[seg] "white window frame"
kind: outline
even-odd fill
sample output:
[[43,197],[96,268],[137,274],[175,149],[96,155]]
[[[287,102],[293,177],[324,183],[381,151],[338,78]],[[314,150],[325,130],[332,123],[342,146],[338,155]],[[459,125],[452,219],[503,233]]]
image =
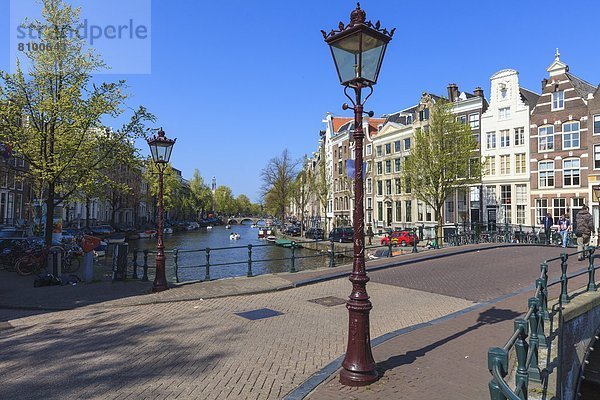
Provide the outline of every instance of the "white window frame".
[[[538,128],[538,152],[547,152],[554,151],[555,148],[554,143],[554,125],[545,125]],[[542,149],[541,146],[542,142],[542,138],[546,139],[546,149]],[[550,128],[553,132],[550,134],[547,133]],[[542,129],[545,132],[542,136]],[[548,145],[551,144],[551,146]]]
[[511,112],[510,107],[504,107],[498,109],[499,113],[499,120],[506,120],[510,118],[511,116]]
[[599,170],[600,168],[600,144],[596,144],[595,146],[594,144],[593,163],[594,161],[593,168],[595,170]]
[[486,132],[486,149],[495,149],[496,147],[496,131]]
[[479,113],[468,114],[468,120],[469,124],[472,129],[476,129],[479,128],[480,124],[480,122]]
[[[600,135],[600,114],[595,114],[593,117],[592,122],[593,135]],[[598,122],[598,130],[596,130],[596,122]]]
[[[538,188],[555,188],[555,168],[553,160],[538,161]],[[551,165],[552,168],[546,168],[542,169],[541,166],[543,165]],[[544,180],[545,184],[542,186],[542,171],[544,171]],[[552,180],[552,185],[548,185],[549,178],[553,179]]]
[[[579,158],[568,158],[563,160],[563,187],[581,187],[581,163]],[[573,165],[567,167],[567,163],[572,163],[574,162],[578,163],[576,167]],[[567,185],[567,179],[568,175],[570,177],[571,183]],[[575,184],[573,183],[575,178],[576,176],[579,183]],[[567,176],[567,171],[573,171],[568,174]]]
[[366,151],[365,149],[366,155],[371,155],[372,153],[372,146],[371,144],[367,144],[366,147]]
[[[565,91],[562,90],[558,91],[552,92],[551,101],[551,111],[555,111],[564,109],[564,92]],[[555,105],[556,102],[556,107]]]
[[510,147],[510,142],[511,134],[509,129],[504,129],[506,130],[501,130],[499,131],[500,137],[500,146],[501,148]]
[[515,153],[515,174],[525,174],[526,172],[526,153]]
[[496,157],[493,155],[491,155],[487,157],[486,167],[487,171],[486,171],[488,175],[492,176],[496,174]]
[[506,155],[500,155],[500,159],[499,157],[500,163],[500,175],[510,175],[511,168],[510,167],[510,154]]
[[[579,121],[571,121],[565,122],[562,126],[562,141],[563,149],[567,150],[568,149],[577,149],[580,147],[581,141],[580,129],[580,125]],[[577,130],[571,130],[565,133],[565,128],[568,126],[577,126]],[[567,147],[566,140],[566,136],[568,135],[570,139],[569,141],[571,145]],[[575,140],[575,134],[576,136],[576,145],[572,145]]]
[[520,127],[518,128],[514,128],[514,146],[521,146],[525,144],[524,133],[524,127]]

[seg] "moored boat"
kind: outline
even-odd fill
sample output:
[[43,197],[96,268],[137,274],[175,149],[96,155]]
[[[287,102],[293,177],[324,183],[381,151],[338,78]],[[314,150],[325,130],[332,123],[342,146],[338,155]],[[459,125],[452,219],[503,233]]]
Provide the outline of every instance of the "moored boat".
[[104,241],[105,241],[109,244],[120,243],[124,243],[126,238],[126,234],[124,233],[114,233],[108,235],[104,237]]
[[164,228],[163,232],[166,234],[171,234],[173,233],[173,229],[169,227],[165,228]]
[[266,240],[270,242],[275,242],[277,241],[277,237],[270,235],[272,236],[268,236],[267,235]]
[[231,225],[227,224],[225,227],[225,229],[231,229]]
[[209,225],[205,227],[207,228],[205,229],[210,230],[214,228],[210,225]]
[[230,235],[230,240],[239,240],[241,236],[240,235],[239,233],[232,232]]
[[155,236],[157,232],[156,230],[146,230],[142,232],[138,232],[139,239],[140,238],[150,238]]

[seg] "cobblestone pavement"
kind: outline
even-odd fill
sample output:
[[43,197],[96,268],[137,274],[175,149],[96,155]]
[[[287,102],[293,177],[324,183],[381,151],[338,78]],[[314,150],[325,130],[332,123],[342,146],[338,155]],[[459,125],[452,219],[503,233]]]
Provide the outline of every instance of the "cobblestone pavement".
[[[347,279],[336,279],[288,290],[246,295],[202,299],[200,285],[188,285],[181,291],[171,290],[136,303],[135,296],[53,313],[38,313],[33,310],[0,310],[0,341],[0,368],[3,378],[0,393],[2,399],[272,399],[281,398],[344,352],[347,332],[347,309],[342,305],[328,307],[308,301],[328,296],[346,299],[351,289]],[[370,273],[373,280],[367,287],[375,308],[371,313],[371,334],[373,338],[402,328],[429,321],[468,307],[485,298],[486,287],[503,294],[513,292],[518,272],[535,277],[541,259],[556,256],[561,250],[521,247],[521,251],[506,253],[506,249],[489,250],[419,262]],[[407,354],[431,370],[429,376],[435,377],[442,363],[433,350],[443,343],[457,343],[450,327],[431,335],[430,327],[416,330],[409,336],[413,342],[398,348],[382,345],[373,350],[377,361],[391,358],[391,365],[379,367],[391,371],[396,365],[409,365],[394,387],[403,391],[401,381],[418,381],[421,377],[402,354],[410,349],[417,353]],[[321,392],[323,385],[311,398],[363,398],[364,392],[341,392],[331,380],[332,392]],[[282,313],[274,317],[252,321],[235,314],[266,307]],[[283,274],[255,286],[274,290],[286,287],[287,275]],[[487,327],[491,320],[509,321],[516,310],[482,315]],[[481,332],[470,328],[474,322],[453,317],[454,329]],[[476,352],[478,336],[462,335],[463,346]],[[503,255],[508,253],[520,267],[510,270],[505,266],[512,261]],[[241,283],[215,283],[236,290]],[[490,285],[498,270],[499,283]],[[444,284],[453,290],[439,290],[439,284]],[[377,398],[392,393],[384,389]],[[298,274],[293,279],[302,280]]]

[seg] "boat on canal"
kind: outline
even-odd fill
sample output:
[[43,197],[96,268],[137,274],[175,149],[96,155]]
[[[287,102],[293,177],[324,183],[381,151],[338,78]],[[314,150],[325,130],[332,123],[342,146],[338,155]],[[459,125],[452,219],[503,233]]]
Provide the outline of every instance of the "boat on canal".
[[239,240],[241,237],[239,233],[232,232],[230,235],[230,240]]

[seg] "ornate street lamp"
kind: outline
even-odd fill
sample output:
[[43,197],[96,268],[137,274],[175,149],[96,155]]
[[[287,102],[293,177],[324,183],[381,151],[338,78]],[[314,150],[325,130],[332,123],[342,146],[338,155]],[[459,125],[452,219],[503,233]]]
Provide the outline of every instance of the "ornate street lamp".
[[[371,350],[369,326],[369,312],[373,308],[366,290],[366,285],[369,280],[365,268],[363,168],[363,145],[364,133],[362,127],[363,105],[373,92],[372,86],[376,84],[387,44],[391,39],[395,30],[380,29],[379,21],[374,24],[365,21],[366,14],[358,2],[356,9],[351,12],[349,24],[339,23],[339,29],[328,33],[321,31],[325,40],[330,47],[340,82],[344,87],[344,93],[353,105],[343,104],[342,109],[353,109],[355,117],[353,135],[355,143],[355,156],[354,187],[355,198],[354,219],[354,244],[353,269],[349,279],[352,283],[353,289],[347,301],[347,308],[349,312],[349,325],[347,349],[340,377],[341,384],[352,386],[363,386],[375,382],[378,378],[376,367]],[[370,92],[363,101],[361,95],[362,88],[368,88]],[[349,88],[354,89],[354,100],[348,93]],[[368,115],[373,116],[372,110]]]
[[168,289],[165,272],[165,261],[163,237],[164,226],[163,195],[163,177],[164,171],[169,162],[173,146],[177,139],[169,139],[165,136],[165,132],[160,128],[157,135],[147,140],[149,145],[153,161],[159,173],[158,213],[158,220],[156,266],[156,272],[152,290],[155,292],[163,291]]
[[599,217],[598,221],[597,230],[597,245],[600,245],[600,185],[594,185],[593,184],[592,189],[593,200],[599,203],[598,212]]

